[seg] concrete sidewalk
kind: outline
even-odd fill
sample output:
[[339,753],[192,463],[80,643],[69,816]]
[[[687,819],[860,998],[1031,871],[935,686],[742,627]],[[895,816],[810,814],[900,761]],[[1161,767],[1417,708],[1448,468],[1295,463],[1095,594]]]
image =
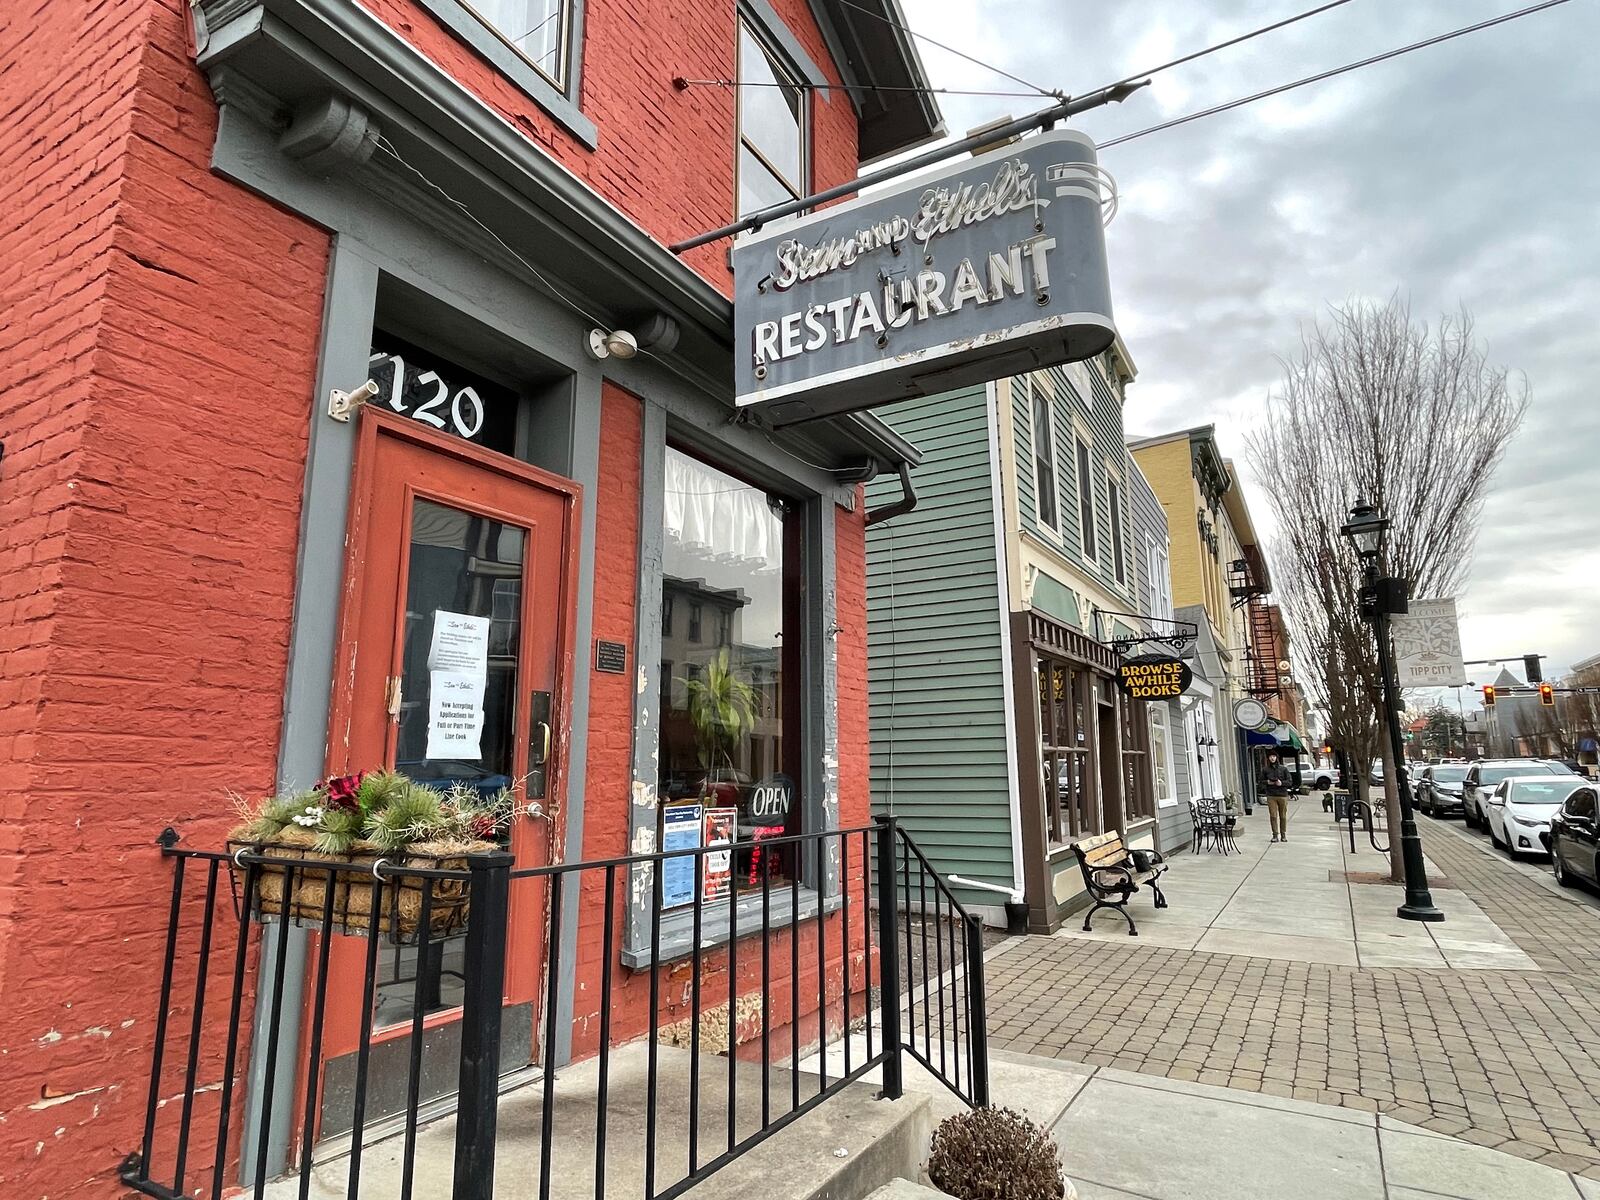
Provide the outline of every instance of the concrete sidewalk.
[[[1084,1200],[1421,1200],[1600,1200],[1600,1183],[1372,1113],[1004,1051],[992,1051],[990,1077],[993,1104],[1020,1112],[1052,1130],[1067,1174]],[[904,1080],[907,1093],[927,1095],[935,1122],[964,1108],[937,1080],[908,1061]]]
[[[1387,857],[1377,853],[1359,830],[1356,854],[1350,854],[1347,840],[1313,795],[1291,803],[1288,842],[1271,844],[1265,817],[1251,819],[1235,854],[1176,852],[1162,884],[1172,906],[1158,911],[1138,897],[1130,906],[1141,944],[1176,949],[1355,967],[1534,971],[1540,968],[1465,892],[1439,886],[1434,901],[1448,912],[1445,924],[1424,924],[1397,920],[1394,910],[1403,899],[1402,889],[1387,883],[1352,881],[1350,875],[1387,871]],[[1096,913],[1092,932],[1082,932],[1082,918],[1070,919],[1056,937],[1127,941],[1127,925],[1115,913]],[[1443,880],[1443,873],[1429,863],[1429,876]]]

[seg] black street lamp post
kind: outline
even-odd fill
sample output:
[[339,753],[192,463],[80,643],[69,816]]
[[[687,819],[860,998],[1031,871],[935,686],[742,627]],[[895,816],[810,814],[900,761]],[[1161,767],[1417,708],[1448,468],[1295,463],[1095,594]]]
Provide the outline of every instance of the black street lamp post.
[[1362,612],[1373,624],[1378,653],[1385,724],[1395,768],[1401,812],[1401,847],[1407,900],[1396,910],[1399,918],[1420,921],[1442,921],[1445,914],[1433,904],[1427,882],[1420,839],[1414,817],[1411,787],[1399,717],[1399,691],[1390,638],[1390,615],[1408,611],[1406,580],[1380,574],[1383,536],[1390,523],[1375,507],[1361,500],[1351,511],[1350,520],[1340,532],[1353,543],[1364,565],[1364,584],[1360,594]]

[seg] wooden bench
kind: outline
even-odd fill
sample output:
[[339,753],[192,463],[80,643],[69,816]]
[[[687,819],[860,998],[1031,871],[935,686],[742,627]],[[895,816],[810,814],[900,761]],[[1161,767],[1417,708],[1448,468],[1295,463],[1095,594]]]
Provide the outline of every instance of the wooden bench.
[[1138,870],[1120,831],[1114,831],[1077,841],[1072,847],[1082,870],[1086,887],[1095,904],[1086,915],[1082,930],[1090,931],[1093,914],[1102,909],[1118,911],[1129,924],[1129,936],[1137,936],[1137,928],[1126,907],[1132,896],[1144,885],[1153,895],[1155,908],[1169,907],[1157,881],[1168,870],[1165,861],[1159,853],[1153,850],[1142,852],[1149,854],[1153,866],[1146,870]]

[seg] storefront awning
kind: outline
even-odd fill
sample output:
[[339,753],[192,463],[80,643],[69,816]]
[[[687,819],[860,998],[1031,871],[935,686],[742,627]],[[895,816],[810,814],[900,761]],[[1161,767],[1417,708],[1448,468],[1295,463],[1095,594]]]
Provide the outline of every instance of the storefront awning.
[[1271,731],[1247,731],[1247,744],[1251,746],[1286,746],[1297,754],[1306,752],[1306,747],[1302,738],[1290,723],[1279,721]]

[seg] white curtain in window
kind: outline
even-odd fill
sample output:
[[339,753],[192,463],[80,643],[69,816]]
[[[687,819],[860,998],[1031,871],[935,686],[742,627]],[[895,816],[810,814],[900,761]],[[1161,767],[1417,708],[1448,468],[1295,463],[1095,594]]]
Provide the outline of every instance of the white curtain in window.
[[777,574],[782,564],[782,524],[762,490],[738,482],[670,449],[665,461],[665,534],[689,555],[711,562],[735,563],[758,574]]

